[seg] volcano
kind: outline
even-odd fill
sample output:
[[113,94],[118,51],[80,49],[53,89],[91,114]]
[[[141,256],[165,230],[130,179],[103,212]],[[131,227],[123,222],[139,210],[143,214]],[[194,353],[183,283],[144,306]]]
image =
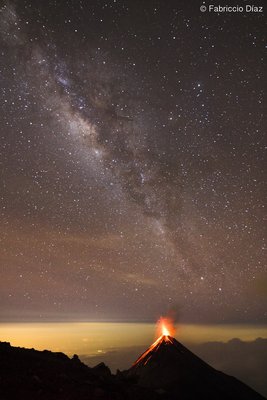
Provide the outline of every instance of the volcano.
[[233,377],[216,370],[195,355],[173,337],[163,334],[139,357],[129,370],[125,371],[126,376],[132,378],[138,385],[149,388],[153,388],[165,398],[170,400],[174,399],[185,400],[247,400],[261,400],[265,398],[240,381]]

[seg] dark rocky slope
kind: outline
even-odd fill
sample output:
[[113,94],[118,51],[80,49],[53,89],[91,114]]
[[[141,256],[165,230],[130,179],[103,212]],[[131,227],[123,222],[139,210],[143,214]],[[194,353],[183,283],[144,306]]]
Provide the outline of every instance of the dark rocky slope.
[[62,353],[55,353],[48,351],[37,351],[33,349],[29,349],[13,347],[8,343],[0,342],[0,400],[87,400],[103,399],[108,400],[144,400],[146,399],[157,400],[158,396],[152,390],[140,388],[129,381],[122,377],[111,375],[110,370],[103,363],[91,369],[81,362],[76,355],[71,359]]

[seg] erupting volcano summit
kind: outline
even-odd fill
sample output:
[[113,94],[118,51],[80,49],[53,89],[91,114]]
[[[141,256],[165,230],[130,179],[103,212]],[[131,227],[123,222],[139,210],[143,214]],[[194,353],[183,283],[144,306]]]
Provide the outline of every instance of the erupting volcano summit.
[[259,400],[264,398],[235,378],[216,370],[195,355],[169,334],[168,326],[161,322],[161,334],[155,342],[137,359],[129,370],[125,372],[126,376],[131,377],[141,386],[155,389],[164,395],[164,392],[169,400],[176,399],[194,399],[238,400]]

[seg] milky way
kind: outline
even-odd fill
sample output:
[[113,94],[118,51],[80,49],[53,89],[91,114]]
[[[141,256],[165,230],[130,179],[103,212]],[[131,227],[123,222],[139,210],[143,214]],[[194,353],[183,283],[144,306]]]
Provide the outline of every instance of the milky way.
[[224,15],[201,13],[197,2],[167,2],[151,1],[147,3],[129,1],[71,1],[64,3],[57,1],[7,1],[1,8],[0,20],[1,54],[1,128],[2,201],[0,309],[2,319],[105,319],[152,320],[170,308],[178,309],[182,319],[193,321],[263,321],[266,316],[266,297],[267,277],[263,254],[264,244],[263,162],[264,158],[263,95],[264,16],[252,14]]

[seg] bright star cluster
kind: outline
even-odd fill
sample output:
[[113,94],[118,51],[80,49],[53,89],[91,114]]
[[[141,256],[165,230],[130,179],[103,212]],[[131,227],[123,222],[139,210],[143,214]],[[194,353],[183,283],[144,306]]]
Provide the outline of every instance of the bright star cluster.
[[0,314],[2,319],[17,319],[153,320],[169,308],[178,308],[183,321],[263,321],[266,317],[267,272],[264,263],[264,125],[263,121],[264,15],[212,15],[201,13],[195,1],[139,2],[123,0],[106,1],[12,0],[4,2],[0,9],[1,135],[1,245]]

